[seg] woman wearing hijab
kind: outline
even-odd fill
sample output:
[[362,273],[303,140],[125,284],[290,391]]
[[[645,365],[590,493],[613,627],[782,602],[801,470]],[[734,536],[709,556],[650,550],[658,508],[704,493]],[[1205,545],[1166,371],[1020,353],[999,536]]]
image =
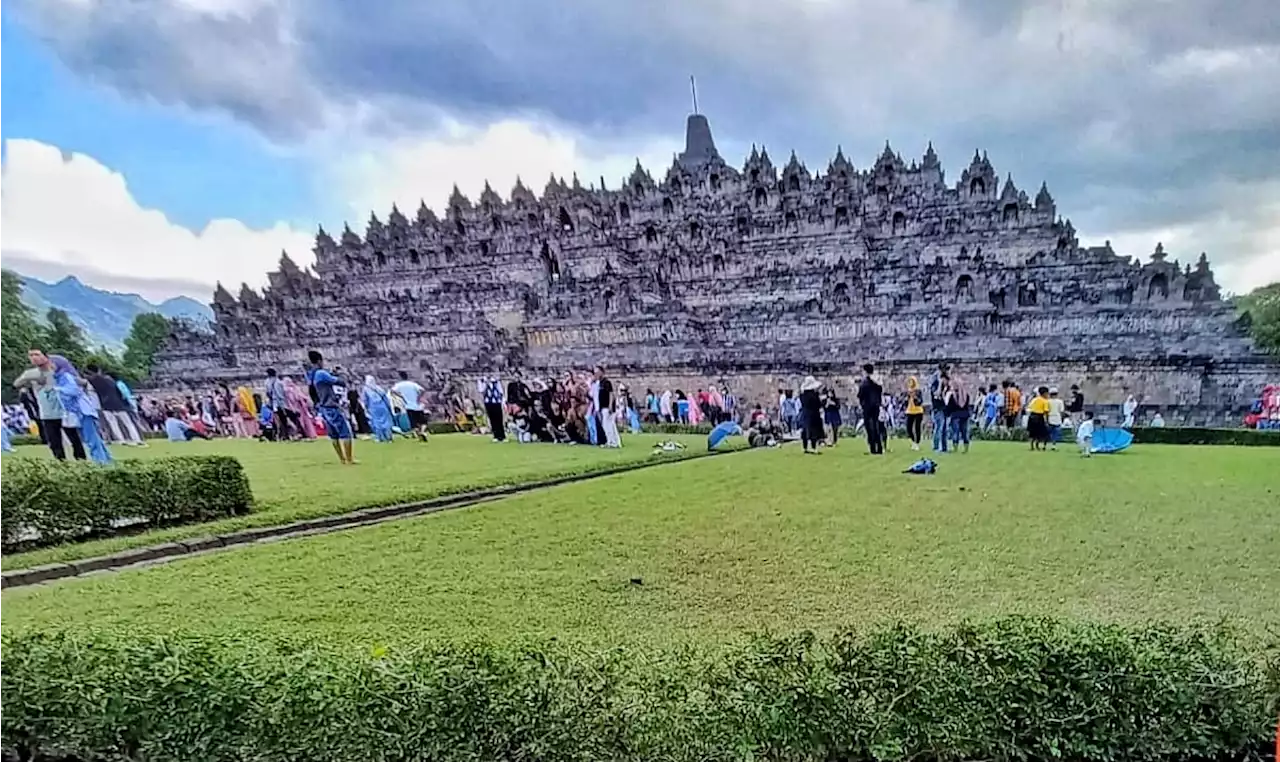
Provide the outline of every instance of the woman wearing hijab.
[[1123,405],[1123,419],[1122,428],[1129,429],[1135,425],[1135,418],[1138,404],[1134,395],[1130,394],[1127,398]]
[[800,400],[801,412],[801,439],[805,453],[818,454],[818,445],[824,438],[822,402],[819,391],[822,385],[811,375],[806,376],[801,386]]
[[392,442],[392,412],[391,403],[386,391],[378,385],[373,375],[366,375],[360,394],[360,403],[367,415],[368,425],[376,442]]
[[240,420],[240,428],[244,436],[251,438],[257,438],[260,433],[258,421],[258,408],[253,394],[247,386],[240,385],[236,391],[236,398],[237,416]]
[[316,429],[314,419],[311,413],[311,400],[308,393],[304,391],[290,379],[286,378],[283,383],[285,390],[287,408],[285,414],[296,420],[290,421],[298,426],[306,439],[311,440],[316,438]]

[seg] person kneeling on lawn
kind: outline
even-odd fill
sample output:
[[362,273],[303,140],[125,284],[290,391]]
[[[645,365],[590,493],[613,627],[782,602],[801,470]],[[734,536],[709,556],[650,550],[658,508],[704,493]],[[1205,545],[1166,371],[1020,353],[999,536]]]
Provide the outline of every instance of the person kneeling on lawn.
[[166,411],[166,417],[164,423],[164,427],[168,440],[172,442],[185,442],[196,438],[210,440],[210,436],[195,429],[184,421],[178,418],[176,412],[170,409]]

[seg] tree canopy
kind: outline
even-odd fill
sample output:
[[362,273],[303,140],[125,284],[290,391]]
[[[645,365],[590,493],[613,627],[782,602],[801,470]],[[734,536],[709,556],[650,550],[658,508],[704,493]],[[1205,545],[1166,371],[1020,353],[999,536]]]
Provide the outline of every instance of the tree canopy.
[[29,366],[28,350],[35,348],[62,355],[82,370],[92,363],[132,385],[142,382],[150,374],[154,356],[169,333],[169,321],[159,314],[150,313],[137,316],[126,339],[124,355],[118,355],[103,347],[94,349],[89,346],[84,332],[64,310],[53,308],[48,311],[42,324],[32,309],[22,299],[22,280],[14,273],[5,269],[3,277],[2,345],[3,355],[0,370],[1,395],[6,403],[15,401],[16,393],[12,386],[13,380]]
[[1274,354],[1280,354],[1280,282],[1274,282],[1234,299],[1236,309],[1247,319],[1252,337],[1260,348]]
[[29,366],[27,351],[38,344],[44,328],[39,324],[33,311],[22,299],[22,282],[16,274],[6,270],[1,273],[3,284],[3,300],[0,306],[0,323],[3,327],[0,337],[0,376],[3,380],[2,396],[5,402],[10,402],[17,396],[11,382]]
[[170,330],[169,320],[157,313],[147,313],[135,317],[129,334],[125,341],[123,363],[141,378],[147,377],[151,372],[155,354],[163,344]]

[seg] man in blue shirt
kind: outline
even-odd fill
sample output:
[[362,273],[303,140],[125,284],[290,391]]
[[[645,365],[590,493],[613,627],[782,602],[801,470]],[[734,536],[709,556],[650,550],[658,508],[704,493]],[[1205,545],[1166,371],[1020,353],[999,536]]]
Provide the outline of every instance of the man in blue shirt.
[[342,404],[347,394],[345,384],[340,377],[324,369],[322,353],[311,349],[307,354],[311,366],[307,373],[307,379],[316,391],[316,409],[324,422],[326,431],[342,464],[347,465],[355,463],[352,453],[352,431]]

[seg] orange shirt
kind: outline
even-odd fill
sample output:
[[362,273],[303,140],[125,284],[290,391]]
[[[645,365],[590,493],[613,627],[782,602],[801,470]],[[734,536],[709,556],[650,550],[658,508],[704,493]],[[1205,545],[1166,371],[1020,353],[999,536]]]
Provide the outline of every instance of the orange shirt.
[[1020,412],[1022,405],[1022,396],[1020,391],[1015,388],[1011,387],[1006,390],[1005,396],[1006,400],[1006,413],[1013,414]]

